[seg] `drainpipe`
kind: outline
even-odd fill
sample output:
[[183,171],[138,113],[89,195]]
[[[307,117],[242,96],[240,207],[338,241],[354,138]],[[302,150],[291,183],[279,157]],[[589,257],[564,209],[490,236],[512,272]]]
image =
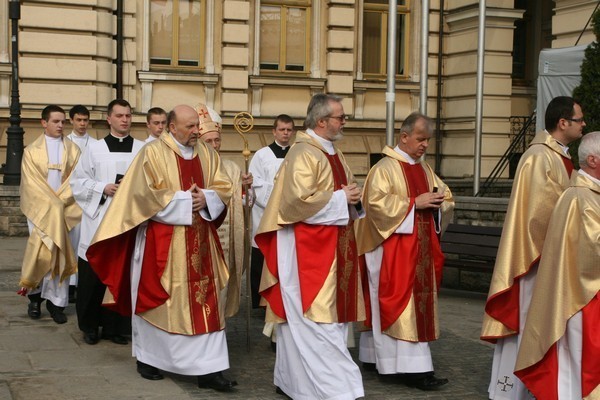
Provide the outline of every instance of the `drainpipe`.
[[397,26],[397,0],[389,0],[388,31],[387,62],[387,78],[386,101],[386,143],[389,147],[394,145],[394,133],[395,111],[395,90],[396,68],[396,48]]
[[440,0],[440,9],[439,24],[438,31],[439,31],[438,46],[437,81],[436,117],[436,138],[435,161],[435,172],[439,177],[441,174],[442,150],[441,114],[442,103],[442,78],[443,58],[442,60],[443,52],[443,20],[445,0]]
[[112,86],[116,89],[116,98],[123,99],[123,49],[124,45],[123,22],[123,0],[117,0],[117,5],[116,14],[117,18],[116,31],[116,36],[113,38],[116,39],[116,59],[114,63],[116,64],[116,84]]
[[474,159],[474,170],[473,195],[477,196],[480,185],[481,163],[482,125],[483,103],[484,73],[485,34],[486,12],[486,0],[480,0],[479,7],[478,49],[477,50],[477,68],[476,91],[476,105]]
[[422,18],[421,23],[421,29],[420,69],[420,113],[427,115],[428,84],[428,64],[429,42],[429,0],[422,0],[422,9],[421,14]]

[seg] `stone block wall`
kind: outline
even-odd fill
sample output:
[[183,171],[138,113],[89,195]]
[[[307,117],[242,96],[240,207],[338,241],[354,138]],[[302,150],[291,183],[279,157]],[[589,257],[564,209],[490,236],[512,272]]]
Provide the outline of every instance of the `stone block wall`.
[[472,197],[460,196],[455,196],[456,207],[454,213],[454,223],[466,225],[487,226],[502,226],[505,218],[509,199],[505,198]]
[[[459,196],[455,196],[456,207],[454,213],[454,223],[466,225],[487,226],[495,226],[499,227],[503,226],[509,199],[507,198],[490,198]],[[485,293],[489,290],[490,281],[492,276],[491,271],[482,272],[478,271],[465,271],[458,268],[444,268],[442,282],[442,287],[456,289]]]
[[0,185],[0,237],[5,236],[28,236],[28,231],[27,222],[25,217],[20,210],[19,186],[4,186]]

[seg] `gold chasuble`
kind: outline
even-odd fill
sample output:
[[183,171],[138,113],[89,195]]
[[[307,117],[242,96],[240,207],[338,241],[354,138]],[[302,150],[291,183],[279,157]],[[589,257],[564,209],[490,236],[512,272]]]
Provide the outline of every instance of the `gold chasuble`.
[[[225,204],[230,200],[232,184],[221,164],[219,155],[200,141],[195,145],[192,160],[185,160],[171,135],[165,134],[142,148],[127,171],[87,253],[89,263],[108,289],[105,295],[105,305],[125,315],[131,314],[130,268],[138,227],[147,222],[146,240],[135,313],[151,324],[166,332],[185,335],[194,335],[217,331],[224,328],[224,301],[221,297],[221,292],[228,282],[229,275],[216,232],[219,221],[208,222],[195,213],[191,226],[170,225],[149,220],[170,203],[176,191],[186,191],[194,184],[201,188],[214,190]],[[219,217],[221,221],[226,211]]]
[[[74,200],[70,185],[70,178],[80,155],[80,150],[74,143],[69,140],[62,139],[63,151],[61,164],[49,164],[45,135],[41,135],[25,149],[22,160],[20,194],[20,206],[23,213],[34,226],[28,239],[23,261],[21,278],[18,285],[31,289],[36,288],[47,273],[51,272],[53,278],[60,275],[60,283],[77,271],[77,260],[69,238],[69,233],[81,220],[82,210]],[[49,169],[61,170],[61,185],[56,192],[48,185],[47,178]]]
[[399,234],[395,233],[414,207],[415,198],[423,193],[431,192],[435,186],[445,197],[441,207],[443,230],[451,219],[454,205],[451,191],[431,169],[429,165],[422,161],[412,165],[391,147],[384,147],[383,152],[385,157],[372,168],[366,180],[363,196],[363,205],[367,216],[357,222],[358,249],[360,254],[372,251],[379,246],[383,246],[383,255],[379,287],[379,301],[382,332],[397,339],[414,342],[423,342],[435,340],[439,335],[437,304],[437,291],[440,286],[444,259],[434,221],[434,215],[438,214],[437,210],[415,210],[413,232],[409,234]]
[[226,304],[225,309],[225,317],[229,318],[237,314],[240,304],[242,276],[243,272],[244,226],[241,175],[241,171],[239,167],[235,162],[225,159],[221,159],[222,164],[233,184],[233,194],[227,206],[227,216],[219,229],[219,233],[223,230],[223,235],[219,234],[229,269],[229,279]]
[[536,283],[518,354],[515,373],[538,399],[558,400],[558,376],[559,362],[557,343],[565,334],[568,320],[581,310],[583,319],[581,337],[582,341],[581,364],[581,391],[583,399],[600,399],[600,296],[600,184],[579,173],[574,173],[569,187],[560,198],[551,217],[536,279]]
[[498,338],[519,334],[519,279],[528,273],[538,262],[546,234],[551,213],[560,195],[569,186],[569,177],[573,168],[570,157],[566,155],[556,140],[545,131],[541,131],[535,137],[519,162],[506,216],[485,310],[481,339],[493,342]]
[[278,278],[277,247],[277,231],[286,225],[293,225],[295,238],[302,307],[304,316],[313,321],[321,323],[347,322],[365,320],[365,309],[362,291],[361,274],[352,220],[345,226],[312,225],[303,222],[326,206],[335,191],[347,184],[354,182],[354,177],[348,168],[342,153],[336,149],[336,155],[328,155],[322,145],[305,133],[298,132],[295,141],[282,164],[275,181],[275,185],[259,227],[255,240],[265,257],[266,266],[263,270],[260,292],[268,304],[267,322],[283,322],[286,318]]

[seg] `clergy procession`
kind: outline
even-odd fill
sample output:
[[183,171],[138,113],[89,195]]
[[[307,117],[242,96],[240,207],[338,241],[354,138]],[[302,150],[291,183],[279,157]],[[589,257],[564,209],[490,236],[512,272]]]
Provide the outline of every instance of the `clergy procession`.
[[[443,235],[454,214],[455,198],[449,186],[426,161],[427,150],[435,129],[433,119],[416,111],[402,117],[394,146],[385,146],[362,182],[354,176],[349,159],[339,149],[347,119],[342,96],[316,93],[309,101],[300,131],[292,117],[282,113],[273,120],[273,142],[250,155],[246,134],[251,125],[233,124],[245,141],[245,169],[219,152],[224,138],[222,116],[205,104],[175,106],[171,111],[152,106],[146,114],[147,140],[132,137],[132,107],[125,99],[114,99],[106,108],[107,131],[96,139],[89,134],[90,110],[79,104],[67,111],[50,104],[41,113],[42,134],[25,148],[22,164],[21,207],[30,231],[22,261],[18,293],[28,299],[21,312],[32,320],[41,320],[45,309],[54,323],[62,325],[75,316],[83,345],[90,349],[106,346],[131,350],[132,361],[114,359],[134,371],[147,388],[158,391],[167,381],[192,379],[198,395],[213,398],[219,392],[244,398],[337,399],[379,398],[368,387],[385,387],[391,398],[430,398],[432,390],[445,399],[561,400],[600,399],[600,170],[600,132],[584,133],[584,110],[574,98],[554,97],[545,111],[545,130],[539,131],[518,163],[485,307],[476,308],[478,327],[483,315],[479,352],[485,355],[487,384],[481,384],[482,398],[465,395],[452,367],[439,368],[439,353],[443,353],[448,308],[440,294],[444,270]],[[235,373],[237,360],[249,357],[252,348],[270,361],[268,397],[251,393],[252,379]],[[230,326],[236,315],[246,317],[246,350],[231,341],[241,330]],[[471,318],[462,310],[455,314],[450,336],[462,334]],[[452,364],[470,363],[465,349],[452,349]],[[577,167],[567,145],[580,139]],[[250,361],[259,372],[262,357]],[[67,114],[74,130],[66,134]],[[264,342],[250,340],[256,330]],[[74,315],[65,309],[74,303]],[[261,319],[251,325],[251,315]]]

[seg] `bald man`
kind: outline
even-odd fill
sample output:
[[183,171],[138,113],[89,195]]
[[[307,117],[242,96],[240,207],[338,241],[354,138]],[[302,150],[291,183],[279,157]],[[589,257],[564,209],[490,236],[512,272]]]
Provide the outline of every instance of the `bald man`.
[[167,120],[168,131],[142,149],[125,176],[103,223],[100,227],[88,252],[90,263],[108,289],[109,298],[106,305],[124,314],[132,314],[133,353],[137,360],[137,370],[143,378],[151,380],[163,379],[160,370],[185,375],[198,376],[198,387],[230,392],[236,383],[225,378],[221,372],[230,367],[224,327],[225,290],[228,283],[228,273],[216,230],[226,211],[225,205],[231,197],[232,183],[222,167],[217,153],[199,140],[199,121],[197,112],[189,106],[182,105],[174,108],[169,114]]

